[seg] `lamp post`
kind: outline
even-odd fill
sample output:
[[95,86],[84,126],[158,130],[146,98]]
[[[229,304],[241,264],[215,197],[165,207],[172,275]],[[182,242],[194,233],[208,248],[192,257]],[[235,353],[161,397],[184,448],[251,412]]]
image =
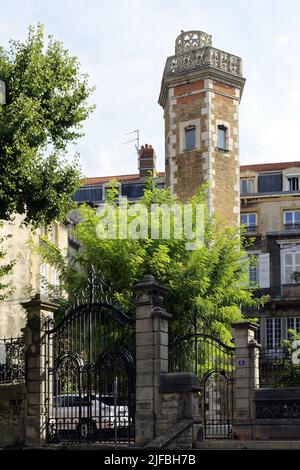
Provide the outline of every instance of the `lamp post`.
[[6,104],[6,88],[5,83],[0,77],[0,105]]

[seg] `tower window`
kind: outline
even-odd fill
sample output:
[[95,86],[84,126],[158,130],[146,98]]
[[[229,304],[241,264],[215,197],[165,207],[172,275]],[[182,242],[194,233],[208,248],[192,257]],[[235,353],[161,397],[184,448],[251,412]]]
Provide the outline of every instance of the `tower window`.
[[190,126],[186,128],[185,129],[185,148],[188,149],[192,149],[196,147],[196,127],[194,126]]
[[218,128],[218,139],[217,143],[218,149],[225,150],[227,150],[226,142],[227,140],[227,129],[225,126],[221,125],[219,125]]

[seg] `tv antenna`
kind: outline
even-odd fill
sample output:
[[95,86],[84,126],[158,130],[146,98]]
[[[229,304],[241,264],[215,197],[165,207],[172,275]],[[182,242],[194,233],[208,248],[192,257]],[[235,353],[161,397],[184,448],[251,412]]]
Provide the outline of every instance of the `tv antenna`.
[[138,153],[139,148],[139,136],[140,132],[139,130],[135,130],[130,132],[129,132],[124,135],[129,135],[134,134],[136,135],[134,139],[131,139],[125,142],[122,143],[125,144],[132,142],[136,142],[136,143],[135,147]]

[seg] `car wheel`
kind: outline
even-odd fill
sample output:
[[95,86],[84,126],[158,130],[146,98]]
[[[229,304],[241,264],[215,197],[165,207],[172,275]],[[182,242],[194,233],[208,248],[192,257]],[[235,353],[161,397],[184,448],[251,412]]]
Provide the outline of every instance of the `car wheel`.
[[79,423],[77,427],[77,431],[78,435],[81,440],[87,440],[94,439],[96,434],[96,426],[93,420],[91,419],[82,419]]

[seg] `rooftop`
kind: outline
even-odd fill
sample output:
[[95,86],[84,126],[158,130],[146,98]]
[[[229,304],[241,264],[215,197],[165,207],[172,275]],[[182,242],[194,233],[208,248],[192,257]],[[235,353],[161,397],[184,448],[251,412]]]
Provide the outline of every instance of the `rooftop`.
[[[264,172],[279,171],[293,167],[300,167],[300,161],[293,161],[289,162],[267,163],[258,164],[246,165],[240,165],[240,172],[249,171]],[[83,186],[95,185],[100,184],[107,183],[114,179],[120,182],[131,182],[133,181],[140,182],[140,177],[138,173],[133,174],[121,175],[114,175],[99,177],[90,177],[86,178],[83,182]],[[162,178],[165,176],[165,172],[157,172],[157,177]]]
[[[99,177],[92,177],[86,178],[83,182],[83,186],[87,186],[92,185],[107,183],[115,179],[120,182],[140,181],[140,176],[137,172],[136,174],[118,175],[107,176]],[[164,177],[166,173],[162,172],[157,172],[157,177]]]
[[241,165],[240,167],[240,172],[247,171],[265,172],[272,171],[279,171],[290,168],[291,167],[300,167],[300,161],[293,161],[291,162],[267,163],[248,165]]

